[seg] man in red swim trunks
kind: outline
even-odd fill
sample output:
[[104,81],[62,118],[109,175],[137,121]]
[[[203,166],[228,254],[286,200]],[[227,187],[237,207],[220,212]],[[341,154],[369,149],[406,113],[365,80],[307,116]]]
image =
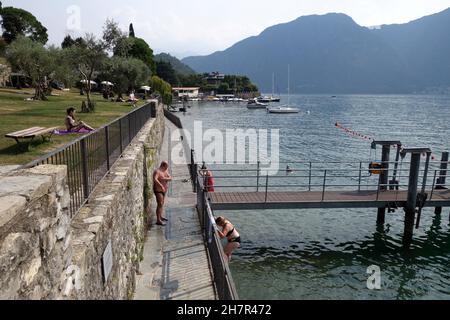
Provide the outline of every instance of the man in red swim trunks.
[[165,226],[164,221],[169,221],[163,217],[163,210],[165,202],[166,195],[168,191],[168,182],[172,181],[172,178],[169,173],[169,166],[167,162],[163,161],[158,169],[154,171],[153,176],[153,190],[156,197],[157,203],[157,208],[156,213],[157,217],[157,221],[156,225]]
[[214,178],[212,172],[207,168],[205,163],[204,163],[200,171],[200,175],[206,178],[204,180],[205,184],[205,188],[207,192],[215,192],[214,183]]

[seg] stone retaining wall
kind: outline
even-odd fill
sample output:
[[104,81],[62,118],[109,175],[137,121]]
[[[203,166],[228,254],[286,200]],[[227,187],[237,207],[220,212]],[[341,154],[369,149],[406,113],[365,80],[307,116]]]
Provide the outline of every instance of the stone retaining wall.
[[[70,222],[69,211],[69,194],[65,166],[57,166],[45,165],[25,170],[19,170],[15,167],[0,167],[0,299],[131,299],[135,286],[135,277],[142,255],[144,238],[146,233],[153,195],[152,186],[152,172],[159,162],[159,152],[164,134],[165,122],[161,105],[157,109],[157,118],[149,121],[129,146],[125,149],[122,157],[115,163],[110,172],[99,184],[92,194],[88,202]],[[112,256],[106,255],[106,264],[102,258],[109,243]],[[104,267],[110,267],[105,277]]]

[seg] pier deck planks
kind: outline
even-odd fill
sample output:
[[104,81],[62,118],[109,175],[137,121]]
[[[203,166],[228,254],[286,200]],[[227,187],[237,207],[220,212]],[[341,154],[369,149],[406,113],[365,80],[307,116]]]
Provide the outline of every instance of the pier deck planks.
[[[280,208],[332,208],[383,207],[389,204],[395,203],[400,207],[404,206],[407,198],[407,191],[383,191],[379,193],[377,198],[377,191],[326,191],[322,201],[323,192],[317,191],[279,192],[268,192],[267,197],[267,203],[265,200],[265,192],[216,192],[208,194],[213,209],[237,209]],[[450,190],[434,190],[431,200],[428,200],[425,205],[426,207],[441,206],[443,207],[450,206]],[[428,190],[428,199],[432,193]]]

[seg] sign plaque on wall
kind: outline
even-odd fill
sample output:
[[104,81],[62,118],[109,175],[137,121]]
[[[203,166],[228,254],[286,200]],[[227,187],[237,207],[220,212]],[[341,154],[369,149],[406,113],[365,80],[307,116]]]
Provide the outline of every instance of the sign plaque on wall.
[[103,277],[104,283],[106,283],[112,270],[113,262],[113,258],[111,241],[109,241],[106,247],[102,256]]

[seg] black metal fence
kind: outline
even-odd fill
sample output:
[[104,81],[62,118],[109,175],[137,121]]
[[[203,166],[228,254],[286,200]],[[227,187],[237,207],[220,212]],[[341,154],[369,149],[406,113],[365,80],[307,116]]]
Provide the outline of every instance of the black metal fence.
[[72,218],[83,205],[102,178],[107,174],[111,167],[116,161],[149,119],[156,116],[156,102],[151,102],[100,128],[26,165],[22,168],[29,168],[44,164],[61,165],[67,165],[67,176],[70,193],[70,212]]
[[175,115],[171,112],[165,109],[164,108],[164,113],[165,117],[171,121],[177,128],[182,129],[183,129],[183,127],[180,118]]
[[203,230],[211,263],[213,270],[214,281],[219,299],[222,300],[239,300],[238,296],[230,270],[224,254],[224,250],[219,236],[214,226],[215,225],[214,216],[208,200],[208,194],[204,187],[203,179],[201,176],[197,176],[196,182],[197,186],[197,209],[199,213],[200,222]]

